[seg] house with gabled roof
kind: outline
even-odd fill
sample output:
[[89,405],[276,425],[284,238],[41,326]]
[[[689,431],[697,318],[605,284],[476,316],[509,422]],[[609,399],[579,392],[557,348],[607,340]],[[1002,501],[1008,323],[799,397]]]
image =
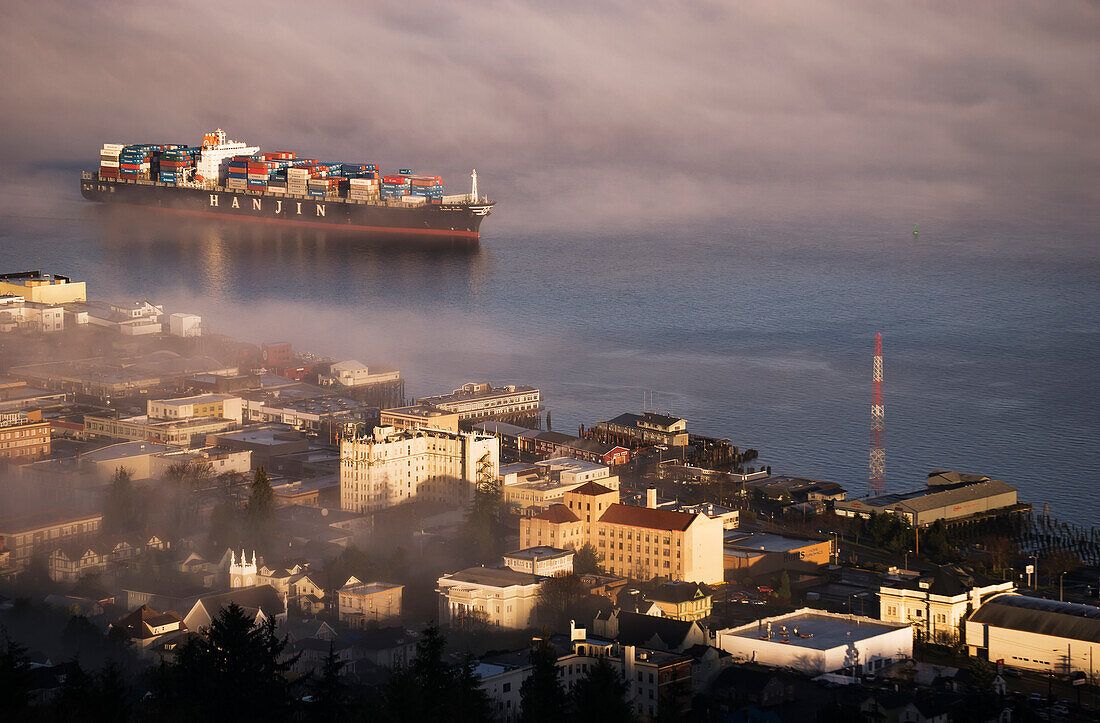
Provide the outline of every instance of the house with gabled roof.
[[648,594],[647,598],[659,607],[664,616],[683,621],[691,621],[702,620],[710,615],[712,608],[712,594],[708,587],[699,583],[684,581],[670,581],[663,584]]
[[614,610],[609,613],[598,613],[593,622],[593,634],[618,641],[621,645],[631,645],[655,650],[683,652],[695,645],[709,645],[709,639],[706,630],[695,622],[683,621],[620,610]]
[[214,618],[218,616],[223,609],[233,603],[237,604],[256,625],[274,618],[278,624],[284,623],[287,615],[286,597],[281,595],[271,585],[259,585],[254,587],[239,588],[224,592],[199,598],[183,617],[184,623],[189,631],[199,631],[209,626]]
[[171,638],[183,638],[187,633],[187,628],[179,614],[173,611],[161,613],[146,605],[142,605],[110,625],[111,629],[119,629],[142,656],[146,655],[154,646],[162,643]]

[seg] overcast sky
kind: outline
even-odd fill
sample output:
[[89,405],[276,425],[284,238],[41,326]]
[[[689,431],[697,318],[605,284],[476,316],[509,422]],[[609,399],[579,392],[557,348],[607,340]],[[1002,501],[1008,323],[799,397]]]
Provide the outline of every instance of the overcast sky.
[[465,185],[469,167],[478,167],[483,190],[550,224],[561,211],[603,220],[648,213],[675,220],[731,216],[870,212],[914,218],[929,212],[1032,219],[1095,217],[1100,192],[1100,3],[1090,1],[926,3],[898,2],[481,2],[477,3],[57,2],[6,0],[0,9],[4,79],[0,107],[0,168],[7,183],[21,172],[92,166],[101,142],[198,142],[204,129],[221,126],[237,139],[332,160],[363,161],[442,172],[451,190]]

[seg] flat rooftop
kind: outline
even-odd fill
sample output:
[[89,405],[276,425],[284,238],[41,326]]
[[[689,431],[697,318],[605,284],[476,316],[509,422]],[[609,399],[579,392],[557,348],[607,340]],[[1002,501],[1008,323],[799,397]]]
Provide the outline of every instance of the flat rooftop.
[[575,553],[571,550],[567,550],[546,546],[537,546],[506,553],[504,557],[508,558],[519,559],[532,560],[536,558],[546,560],[560,557],[573,556]]
[[13,534],[51,526],[97,519],[102,519],[102,513],[70,511],[51,511],[25,514],[0,519],[0,531]]
[[138,441],[131,441],[111,445],[81,454],[81,461],[100,463],[137,456],[158,454],[168,451],[169,447],[161,442]]
[[737,529],[726,531],[724,538],[724,546],[735,549],[741,550],[763,552],[790,552],[813,544],[817,544],[824,541],[787,537],[771,533],[748,532]]
[[177,407],[192,404],[197,404],[222,401],[237,398],[233,395],[211,393],[178,398],[149,400],[157,404]]
[[[845,646],[852,642],[866,640],[910,625],[900,623],[894,624],[863,617],[833,614],[803,609],[786,615],[764,619],[739,627],[719,631],[720,635],[763,641],[782,642],[781,630],[786,628],[789,645],[823,651]],[[771,638],[765,638],[769,621],[771,625]]]
[[544,578],[528,573],[522,573],[506,568],[471,567],[441,578],[439,582],[449,581],[497,587],[508,587],[518,585],[528,585],[536,583]]
[[452,416],[456,413],[439,409],[429,404],[416,404],[407,406],[387,409],[382,410],[381,414],[388,414],[427,419],[430,418],[444,416]]
[[304,440],[303,436],[291,427],[267,427],[241,430],[217,435],[220,439],[224,439],[253,444],[271,446],[284,443]]
[[549,468],[552,471],[564,471],[577,473],[601,471],[608,471],[609,468],[604,465],[581,460],[574,459],[569,457],[556,457],[540,461],[533,463],[537,467]]

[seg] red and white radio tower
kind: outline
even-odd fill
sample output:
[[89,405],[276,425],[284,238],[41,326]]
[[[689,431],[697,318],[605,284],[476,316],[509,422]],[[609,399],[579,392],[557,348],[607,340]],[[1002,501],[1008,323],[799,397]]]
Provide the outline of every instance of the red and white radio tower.
[[873,369],[873,390],[871,406],[871,428],[870,445],[869,488],[871,495],[880,495],[884,493],[886,485],[885,468],[885,409],[883,393],[883,375],[882,338],[881,333],[876,333]]

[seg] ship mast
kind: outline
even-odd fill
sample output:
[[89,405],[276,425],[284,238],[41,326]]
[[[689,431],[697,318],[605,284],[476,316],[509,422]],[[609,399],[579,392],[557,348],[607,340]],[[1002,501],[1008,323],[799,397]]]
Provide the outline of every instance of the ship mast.
[[476,169],[473,169],[471,176],[472,180],[471,201],[475,203],[479,200],[478,194],[477,179],[477,174]]

